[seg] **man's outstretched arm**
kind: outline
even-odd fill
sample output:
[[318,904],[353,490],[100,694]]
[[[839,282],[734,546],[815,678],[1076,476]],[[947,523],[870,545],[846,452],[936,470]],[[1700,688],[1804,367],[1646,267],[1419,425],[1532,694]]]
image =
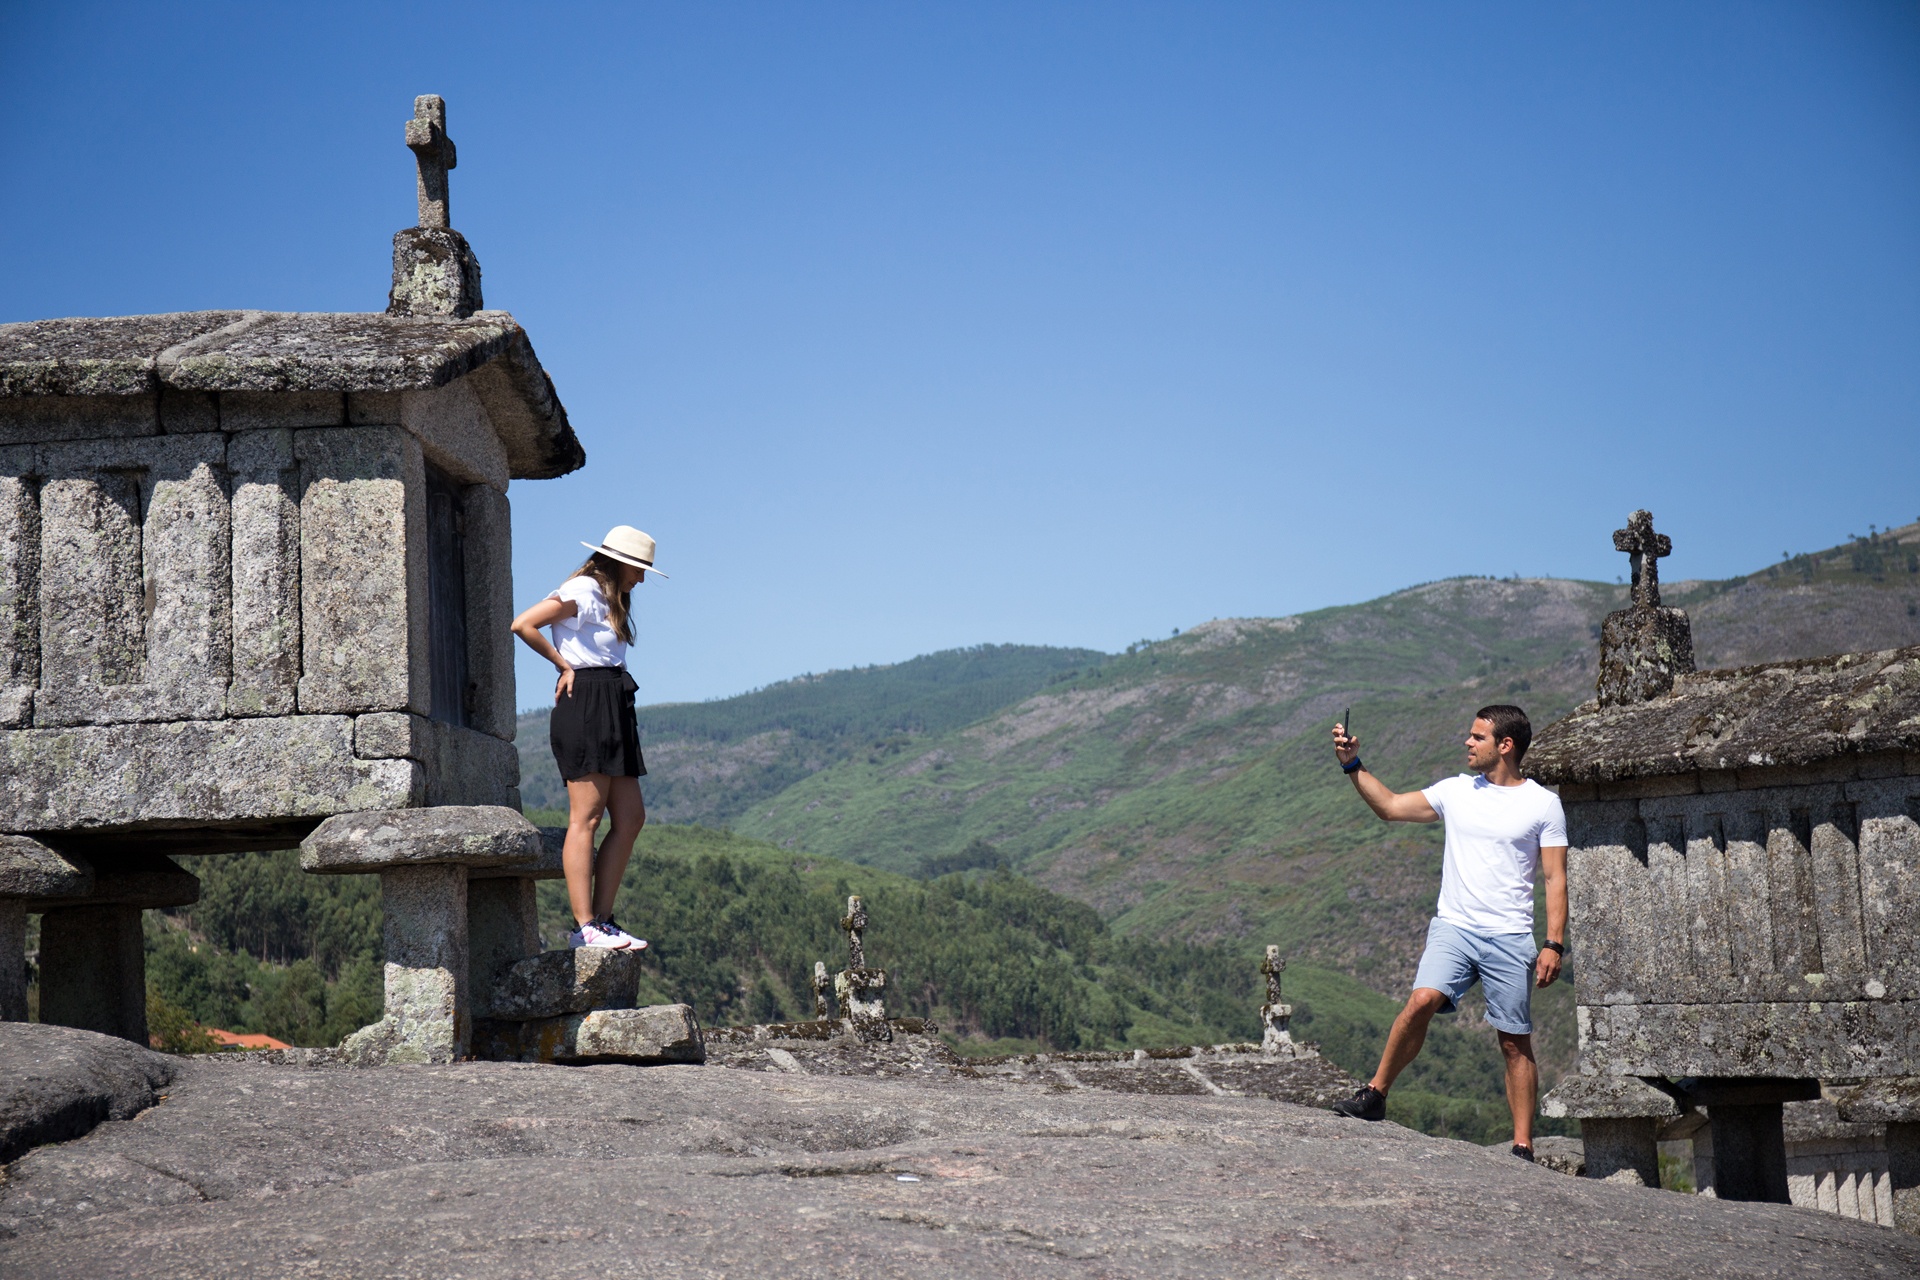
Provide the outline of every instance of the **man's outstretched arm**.
[[[1428,822],[1439,821],[1439,815],[1420,791],[1404,794],[1393,792],[1363,767],[1348,769],[1348,775],[1361,797],[1383,821]],[[1348,736],[1344,724],[1338,724],[1332,729],[1336,756],[1344,770],[1358,759],[1358,737]]]

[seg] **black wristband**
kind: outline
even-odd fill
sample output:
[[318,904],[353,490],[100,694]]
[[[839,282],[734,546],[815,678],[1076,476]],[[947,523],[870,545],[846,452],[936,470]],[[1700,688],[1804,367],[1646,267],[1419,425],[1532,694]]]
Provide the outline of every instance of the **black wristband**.
[[1358,771],[1363,768],[1363,764],[1360,758],[1356,756],[1354,760],[1340,766],[1345,773],[1350,774]]
[[1544,941],[1542,945],[1543,949],[1550,949],[1564,957],[1566,950],[1565,944],[1548,939]]

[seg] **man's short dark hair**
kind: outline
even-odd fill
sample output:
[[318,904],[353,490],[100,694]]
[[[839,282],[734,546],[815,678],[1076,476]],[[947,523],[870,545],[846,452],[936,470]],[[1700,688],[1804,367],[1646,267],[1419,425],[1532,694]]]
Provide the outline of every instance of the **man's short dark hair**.
[[1501,739],[1512,738],[1515,747],[1514,763],[1517,767],[1530,745],[1532,734],[1530,721],[1524,710],[1517,706],[1508,704],[1496,704],[1480,708],[1473,718],[1487,720],[1492,727],[1496,747]]

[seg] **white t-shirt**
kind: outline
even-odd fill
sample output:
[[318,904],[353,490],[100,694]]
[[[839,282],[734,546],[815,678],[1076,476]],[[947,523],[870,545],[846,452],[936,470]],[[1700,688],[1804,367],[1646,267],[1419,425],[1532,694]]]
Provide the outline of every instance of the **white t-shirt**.
[[1568,833],[1560,798],[1530,779],[1515,787],[1492,785],[1482,775],[1466,773],[1438,781],[1422,793],[1446,825],[1443,877],[1436,915],[1450,925],[1484,935],[1532,933],[1534,922],[1534,889],[1542,847],[1566,846]]
[[574,617],[560,619],[551,624],[553,643],[563,659],[572,667],[617,667],[624,664],[627,644],[620,639],[611,622],[609,607],[597,582],[589,576],[571,577],[548,597],[571,602],[578,608]]

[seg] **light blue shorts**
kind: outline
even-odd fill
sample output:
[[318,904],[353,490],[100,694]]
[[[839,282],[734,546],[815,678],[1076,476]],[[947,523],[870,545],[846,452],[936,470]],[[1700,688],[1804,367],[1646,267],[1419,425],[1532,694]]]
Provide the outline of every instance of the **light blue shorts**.
[[1517,1035],[1531,1034],[1530,1001],[1538,952],[1532,933],[1485,935],[1464,930],[1435,918],[1430,923],[1426,946],[1414,981],[1414,987],[1438,990],[1448,999],[1444,1012],[1454,1012],[1460,999],[1476,980],[1481,983],[1487,1006],[1487,1021],[1498,1030]]

